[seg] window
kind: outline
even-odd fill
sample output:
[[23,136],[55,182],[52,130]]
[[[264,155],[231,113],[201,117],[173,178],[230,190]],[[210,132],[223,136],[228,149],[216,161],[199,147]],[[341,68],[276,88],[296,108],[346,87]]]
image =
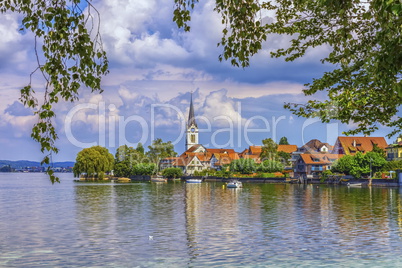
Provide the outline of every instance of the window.
[[191,134],[190,141],[191,139],[191,143],[195,143],[195,135],[193,134]]

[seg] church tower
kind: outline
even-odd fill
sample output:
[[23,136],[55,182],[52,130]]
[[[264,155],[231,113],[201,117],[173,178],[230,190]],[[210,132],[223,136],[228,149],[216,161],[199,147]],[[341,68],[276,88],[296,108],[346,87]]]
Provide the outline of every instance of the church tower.
[[194,145],[198,144],[198,127],[195,120],[193,103],[192,100],[192,94],[191,92],[191,97],[189,115],[187,124],[186,137],[186,151]]

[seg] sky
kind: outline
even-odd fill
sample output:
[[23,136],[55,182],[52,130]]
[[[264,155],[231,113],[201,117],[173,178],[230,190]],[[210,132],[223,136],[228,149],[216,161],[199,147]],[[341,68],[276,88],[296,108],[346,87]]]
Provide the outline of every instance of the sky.
[[[346,125],[335,122],[324,124],[315,119],[299,118],[283,108],[285,102],[304,103],[310,98],[323,100],[326,95],[322,93],[308,98],[302,94],[303,85],[331,70],[333,66],[321,64],[320,60],[331,50],[324,46],[310,49],[304,57],[293,62],[270,58],[269,51],[288,45],[289,37],[276,35],[270,36],[260,52],[251,59],[250,67],[244,69],[231,66],[229,62],[219,62],[218,57],[222,52],[222,47],[217,47],[223,27],[219,15],[213,11],[213,1],[200,1],[192,15],[191,32],[186,33],[179,29],[172,20],[174,0],[96,0],[92,2],[101,15],[100,31],[109,62],[110,72],[102,81],[103,94],[91,93],[89,89],[82,88],[79,101],[72,103],[60,102],[54,108],[57,115],[55,123],[59,138],[55,144],[61,151],[53,157],[53,161],[74,161],[77,153],[84,148],[96,145],[106,146],[114,154],[117,147],[125,144],[136,147],[139,142],[147,146],[156,138],[174,142],[176,152],[180,154],[185,150],[184,125],[187,119],[191,94],[193,99],[197,123],[200,129],[199,142],[209,148],[232,148],[239,152],[251,145],[261,145],[263,139],[271,138],[278,142],[281,137],[286,136],[290,144],[302,145],[314,138],[333,145],[342,132],[353,128],[353,124]],[[29,83],[29,74],[35,69],[34,40],[32,34],[19,32],[21,16],[14,13],[0,14],[0,125],[0,159],[40,161],[43,157],[38,144],[31,139],[30,131],[37,118],[19,102],[20,89]],[[382,128],[371,136],[385,136],[390,129]],[[38,79],[36,83],[39,100],[42,82]]]

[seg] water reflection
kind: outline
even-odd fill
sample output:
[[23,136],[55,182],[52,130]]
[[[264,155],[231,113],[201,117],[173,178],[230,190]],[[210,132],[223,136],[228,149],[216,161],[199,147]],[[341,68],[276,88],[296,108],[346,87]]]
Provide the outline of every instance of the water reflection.
[[[221,183],[210,183],[194,184],[172,183],[163,184],[149,183],[141,184],[76,187],[77,219],[79,223],[83,241],[87,241],[88,246],[106,243],[107,247],[99,247],[100,251],[107,251],[128,259],[135,257],[137,264],[147,263],[154,265],[161,260],[168,263],[195,266],[207,263],[211,265],[236,266],[242,263],[257,263],[274,264],[278,262],[293,263],[301,260],[310,264],[326,262],[330,259],[332,264],[342,264],[346,257],[350,260],[372,260],[373,255],[378,259],[383,259],[394,251],[401,232],[401,194],[394,189],[330,187],[307,185],[289,185],[251,184],[242,189],[226,189]],[[114,249],[123,247],[126,251],[116,254]],[[173,258],[167,258],[166,251]]]
[[393,188],[352,188],[331,186],[256,184],[244,184],[244,189],[226,189],[222,183],[187,184],[179,182],[159,184],[149,183],[114,184],[78,183],[62,184],[55,187],[47,184],[47,180],[28,177],[23,180],[4,180],[0,187],[0,244],[0,266],[9,267],[61,266],[112,267],[194,267],[279,266],[283,267],[306,266],[369,266],[373,267],[384,266],[394,267],[402,265],[402,190]]

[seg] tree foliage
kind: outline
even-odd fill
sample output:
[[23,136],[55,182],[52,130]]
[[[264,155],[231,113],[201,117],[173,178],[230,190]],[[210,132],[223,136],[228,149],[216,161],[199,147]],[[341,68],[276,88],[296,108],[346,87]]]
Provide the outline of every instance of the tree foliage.
[[291,154],[286,152],[280,151],[278,151],[278,156],[279,160],[281,160],[283,164],[286,164],[284,165],[289,166],[291,163],[290,164]]
[[[79,91],[80,87],[87,87],[95,91],[102,92],[100,84],[102,76],[108,72],[108,62],[102,44],[98,29],[95,24],[99,25],[99,22],[94,23],[91,12],[97,12],[88,1],[76,0],[62,0],[54,1],[36,0],[32,1],[10,0],[0,1],[0,13],[13,12],[22,14],[21,32],[30,31],[35,35],[34,45],[37,61],[37,68],[32,71],[30,79],[27,85],[21,89],[21,100],[25,106],[33,109],[38,117],[38,121],[33,127],[31,137],[40,144],[42,153],[47,153],[41,164],[49,164],[51,154],[59,152],[55,142],[57,135],[53,120],[56,115],[53,107],[61,100],[72,102],[78,100]],[[44,80],[43,98],[38,99],[37,93],[43,90],[33,88],[32,77],[35,73],[40,73]],[[48,173],[52,182],[59,181],[48,168]],[[88,11],[87,15],[81,8],[86,2]],[[43,44],[39,48],[38,44]]]
[[356,178],[361,178],[362,176],[366,176],[372,174],[381,170],[386,166],[387,162],[384,158],[382,154],[375,152],[367,152],[365,155],[360,152],[353,156],[348,155],[344,156],[336,161],[335,162],[332,167],[332,171],[336,172],[340,172],[349,175],[351,175]]
[[133,166],[140,162],[141,162],[142,159],[144,155],[140,153],[136,150],[133,148],[126,145],[122,145],[116,150],[115,159],[115,163],[114,174],[118,177],[129,177],[133,174],[132,173]]
[[380,155],[385,159],[386,159],[386,151],[378,146],[377,144],[373,144],[373,147],[372,152],[378,153]]
[[271,138],[267,138],[267,139],[262,140],[263,145],[262,145],[260,157],[263,160],[268,159],[272,160],[276,160],[278,158],[278,154],[277,150],[278,146]]
[[231,172],[237,172],[243,174],[250,174],[255,172],[256,171],[256,167],[255,163],[253,159],[246,159],[242,158],[242,159],[233,160],[230,164],[229,169]]
[[350,175],[350,171],[353,167],[353,156],[349,155],[346,155],[342,157],[334,162],[331,168],[332,171],[335,172],[344,173],[342,174]]
[[177,168],[172,167],[168,168],[167,168],[162,171],[162,175],[167,178],[179,178],[183,176],[183,172],[181,168]]
[[395,160],[391,161],[387,161],[386,165],[383,167],[382,171],[395,171],[399,169],[401,169],[402,171],[402,160]]
[[103,179],[105,173],[109,172],[113,169],[114,165],[114,159],[113,154],[109,153],[108,149],[100,146],[95,146],[83,149],[78,153],[76,158],[76,162],[73,168],[74,176],[77,177],[83,176],[89,178]]
[[[223,29],[222,38],[218,45],[224,49],[218,60],[229,60],[235,66],[247,67],[252,56],[262,49],[262,43],[273,34],[290,36],[289,46],[270,51],[272,57],[284,57],[288,61],[292,61],[305,55],[312,48],[323,46],[330,48],[329,53],[321,59],[322,63],[328,63],[334,65],[334,70],[326,73],[320,78],[313,79],[312,83],[305,85],[304,94],[309,96],[321,91],[326,92],[328,97],[325,101],[311,100],[304,104],[296,103],[288,103],[284,105],[296,115],[306,117],[319,117],[323,123],[335,119],[343,123],[356,123],[357,127],[347,132],[349,134],[363,133],[368,134],[378,129],[380,124],[394,129],[389,135],[390,137],[402,129],[402,119],[396,114],[402,101],[402,41],[402,2],[398,0],[371,0],[367,1],[353,0],[320,0],[316,1],[304,0],[293,1],[289,0],[263,1],[254,0],[240,1],[232,1],[216,0],[215,9],[222,18]],[[190,30],[191,10],[199,0],[175,0],[174,21],[186,31]],[[273,18],[265,18],[262,14],[273,14]]]
[[115,165],[114,174],[118,177],[128,177],[138,175],[151,175],[156,174],[157,168],[155,163],[150,163],[150,160],[145,156],[143,146],[139,146],[135,149],[126,145],[122,145],[116,150],[115,159]]
[[287,137],[281,137],[280,142],[279,140],[279,145],[289,145],[289,143],[287,139]]
[[265,160],[258,166],[257,170],[261,172],[269,173],[278,172],[282,172],[284,168],[284,166],[281,162],[273,160]]
[[177,154],[174,150],[174,145],[170,142],[172,141],[164,142],[159,137],[152,142],[152,145],[148,146],[149,151],[146,154],[147,157],[149,157],[150,161],[158,165],[160,160],[164,158],[177,156]]

